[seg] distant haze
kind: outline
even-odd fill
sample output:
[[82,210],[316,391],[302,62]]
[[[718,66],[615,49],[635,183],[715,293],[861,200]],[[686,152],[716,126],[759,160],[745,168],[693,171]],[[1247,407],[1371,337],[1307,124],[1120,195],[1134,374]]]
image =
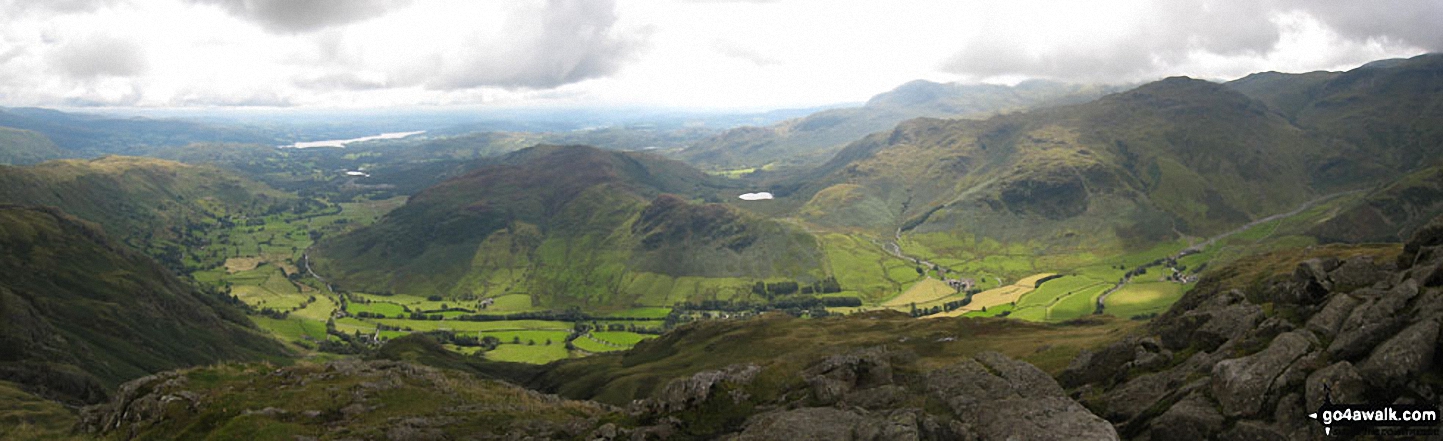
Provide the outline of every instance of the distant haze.
[[424,131],[414,131],[410,132],[396,132],[350,139],[338,140],[331,140],[300,142],[293,143],[290,147],[297,148],[304,148],[327,147],[339,148],[343,147],[347,144],[374,140],[397,139],[403,138],[414,135],[424,133]]
[[858,101],[911,80],[1013,83],[1031,77],[1083,82],[1134,82],[1175,75],[1227,80],[1262,70],[1301,71],[1347,69],[1372,60],[1443,50],[1443,34],[1435,30],[1443,5],[1438,0],[1348,1],[1267,0],[1224,2],[1201,0],[1113,0],[1093,2],[1048,2],[1023,0],[866,2],[825,0],[545,0],[486,2],[454,0],[115,0],[51,2],[0,0],[0,106],[191,107],[294,107],[355,108],[469,105],[602,107],[635,106],[765,109]]

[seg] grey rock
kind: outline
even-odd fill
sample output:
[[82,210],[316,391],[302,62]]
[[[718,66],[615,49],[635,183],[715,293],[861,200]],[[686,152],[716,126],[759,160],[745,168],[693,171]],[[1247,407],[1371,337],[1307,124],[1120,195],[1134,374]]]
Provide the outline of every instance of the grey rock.
[[1110,424],[1089,412],[1075,401],[1064,397],[1014,398],[993,402],[991,407],[993,411],[977,412],[971,425],[980,439],[1039,440],[1119,440],[1116,429]]
[[1361,301],[1352,296],[1339,294],[1332,296],[1321,310],[1310,317],[1305,326],[1309,330],[1324,338],[1329,339],[1333,338],[1353,310]]
[[[1399,268],[1409,268],[1419,261],[1420,253],[1426,248],[1431,248],[1443,245],[1443,216],[1434,219],[1424,226],[1416,230],[1404,246],[1403,252],[1399,257]],[[1421,260],[1427,262],[1426,258]]]
[[1311,345],[1308,338],[1297,332],[1289,332],[1279,336],[1263,351],[1249,356],[1221,361],[1213,367],[1211,387],[1212,394],[1222,406],[1224,415],[1231,417],[1257,415],[1271,394],[1277,392],[1272,389],[1274,382],[1288,366],[1307,353]]
[[1087,384],[1097,383],[1114,378],[1123,370],[1123,366],[1133,361],[1136,352],[1129,340],[1125,340],[1111,344],[1095,352],[1085,349],[1059,374],[1058,380],[1063,386],[1071,388]]
[[1389,271],[1391,268],[1376,264],[1371,256],[1355,256],[1348,259],[1335,269],[1330,272],[1328,276],[1333,282],[1332,291],[1345,293],[1361,288],[1369,287],[1378,282],[1386,280],[1391,275]]
[[911,397],[911,393],[906,388],[896,385],[885,385],[871,388],[855,390],[847,394],[842,401],[847,405],[866,409],[877,410],[899,407]]
[[1210,351],[1215,349],[1227,341],[1238,337],[1248,332],[1265,318],[1261,307],[1250,303],[1238,303],[1212,313],[1210,319],[1192,334],[1191,339],[1200,349]]
[[1400,386],[1409,380],[1417,377],[1430,367],[1435,353],[1439,331],[1439,322],[1428,320],[1411,325],[1376,348],[1372,353],[1359,367],[1359,374],[1374,386],[1384,388]]
[[1172,352],[1164,349],[1160,352],[1155,352],[1139,351],[1133,362],[1131,362],[1124,366],[1124,369],[1138,369],[1144,371],[1153,371],[1167,366],[1172,360]]
[[1280,441],[1288,439],[1285,435],[1272,426],[1260,421],[1239,421],[1230,429],[1217,436],[1215,439],[1229,441]]
[[888,359],[888,352],[881,347],[866,349],[849,354],[832,356],[806,370],[802,374],[810,387],[814,398],[822,404],[832,404],[840,400],[849,392],[858,387],[867,388],[893,384],[892,367]]
[[690,377],[673,380],[666,385],[656,399],[641,400],[633,405],[633,412],[674,412],[699,406],[712,397],[713,388],[724,383],[741,386],[751,383],[761,368],[753,364],[735,364],[722,369],[698,372]]
[[965,361],[929,373],[925,379],[929,396],[946,404],[961,424],[953,432],[970,434],[982,439],[1117,439],[1116,430],[1109,424],[1066,396],[1060,386],[1045,373],[1030,364],[1010,359],[1000,354],[987,352]]
[[1322,406],[1325,396],[1331,395],[1331,399],[1334,403],[1347,404],[1356,404],[1364,402],[1364,397],[1367,387],[1361,376],[1352,364],[1347,361],[1341,361],[1315,371],[1306,379],[1304,391],[1306,401],[1304,407],[1308,410],[1316,410]]
[[1409,271],[1408,277],[1425,287],[1434,287],[1443,285],[1443,263],[1427,263],[1423,264],[1419,264]]
[[755,415],[746,422],[743,430],[735,439],[742,441],[779,441],[836,440],[840,441],[870,439],[856,436],[856,430],[861,426],[878,424],[878,422],[849,411],[828,407],[814,407],[793,410],[777,411]]
[[1330,358],[1352,360],[1365,354],[1382,341],[1398,331],[1404,323],[1406,316],[1403,312],[1408,303],[1418,292],[1417,284],[1409,280],[1387,291],[1361,290],[1355,293],[1364,296],[1367,300],[1362,304],[1354,308],[1345,321],[1327,350]]
[[1331,281],[1328,274],[1339,266],[1339,261],[1335,258],[1331,258],[1323,259],[1315,258],[1300,262],[1294,272],[1293,277],[1294,281],[1303,283],[1310,282],[1314,282],[1319,284],[1325,288],[1331,288]]
[[1153,420],[1149,429],[1151,439],[1175,441],[1196,440],[1205,440],[1214,438],[1222,431],[1225,419],[1218,411],[1215,403],[1199,394],[1194,393],[1179,401]]
[[974,358],[988,368],[994,373],[1008,382],[1016,393],[1023,398],[1042,397],[1060,397],[1065,395],[1063,390],[1052,377],[1031,364],[1021,361],[1014,360],[996,352],[987,351],[977,354]]

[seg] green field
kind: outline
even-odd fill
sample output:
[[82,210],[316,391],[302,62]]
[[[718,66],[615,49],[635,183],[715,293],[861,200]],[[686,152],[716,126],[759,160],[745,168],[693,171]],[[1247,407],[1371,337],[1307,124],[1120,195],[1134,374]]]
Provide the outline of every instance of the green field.
[[557,360],[569,358],[570,354],[563,343],[558,342],[549,346],[538,344],[533,346],[524,344],[502,344],[495,349],[484,353],[484,357],[491,360],[537,364],[542,364]]
[[1099,284],[1075,292],[1061,299],[1049,309],[1046,321],[1064,321],[1083,317],[1095,313],[1097,298],[1105,291],[1112,288],[1114,284]]
[[595,331],[590,334],[597,339],[615,344],[629,347],[647,339],[653,338],[656,336],[623,331]]
[[323,340],[327,338],[325,322],[298,318],[289,318],[282,320],[261,316],[251,316],[252,321],[259,327],[267,331],[285,341],[301,341],[308,337],[315,340]]
[[532,306],[532,300],[529,295],[521,294],[508,294],[494,298],[494,303],[486,308],[484,312],[493,313],[530,311],[537,309]]
[[572,344],[578,349],[592,353],[601,353],[626,350],[630,347],[620,347],[608,345],[583,336],[572,341]]
[[302,289],[287,279],[279,268],[268,265],[263,265],[251,270],[238,272],[233,274],[222,276],[221,279],[232,284],[232,294],[253,307],[260,308],[270,308],[278,310],[288,310],[300,306],[310,294],[303,293]]
[[1107,297],[1104,309],[1104,313],[1123,318],[1130,318],[1137,315],[1162,312],[1179,299],[1189,286],[1163,281],[1133,281]]
[[358,331],[363,334],[370,334],[375,332],[377,326],[373,323],[350,317],[346,317],[335,320],[335,326],[338,331],[345,333],[351,334]]
[[374,314],[380,314],[386,317],[395,317],[407,314],[405,308],[397,304],[377,301],[374,301],[370,303],[348,302],[348,312],[353,314],[363,312]]
[[437,321],[427,320],[377,319],[376,322],[404,329],[408,328],[413,331],[447,330],[463,332],[522,330],[570,330],[574,327],[571,323],[554,321],[532,320],[471,321],[447,320]]

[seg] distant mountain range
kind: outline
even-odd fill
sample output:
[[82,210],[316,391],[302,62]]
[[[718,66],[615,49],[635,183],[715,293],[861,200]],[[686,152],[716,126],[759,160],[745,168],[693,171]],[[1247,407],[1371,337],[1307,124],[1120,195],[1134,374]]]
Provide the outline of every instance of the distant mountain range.
[[1122,90],[1124,86],[1098,86],[1070,84],[1037,80],[1024,82],[1015,86],[947,84],[917,80],[872,98],[861,107],[831,109],[767,126],[750,126],[733,129],[695,143],[676,153],[679,158],[703,168],[714,169],[731,169],[777,165],[814,165],[824,161],[846,144],[871,133],[887,130],[905,120],[920,117],[961,117],[979,119],[1005,113],[1049,106],[1088,101],[1106,93]]

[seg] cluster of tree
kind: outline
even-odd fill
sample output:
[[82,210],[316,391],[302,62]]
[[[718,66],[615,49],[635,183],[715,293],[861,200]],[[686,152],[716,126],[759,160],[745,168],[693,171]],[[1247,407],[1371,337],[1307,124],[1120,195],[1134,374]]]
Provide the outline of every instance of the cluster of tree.
[[441,314],[427,314],[422,312],[416,311],[409,314],[408,318],[412,320],[424,320],[439,321],[444,319],[444,316]]
[[574,322],[589,321],[594,318],[579,311],[579,309],[572,308],[564,311],[544,311],[522,312],[501,315],[501,314],[492,315],[484,314],[465,314],[457,316],[452,320],[471,321],[494,321],[517,320],[538,320]]
[[1063,277],[1065,276],[1061,274],[1056,274],[1044,277],[1036,281],[1033,288],[1040,288],[1045,282]]
[[848,296],[844,297],[826,297],[804,296],[799,295],[776,299],[769,302],[758,302],[730,300],[705,300],[698,302],[685,302],[673,304],[673,313],[680,311],[714,311],[737,312],[757,312],[798,307],[803,308],[810,308],[815,306],[830,307],[857,307],[863,305],[860,298]]
[[1150,320],[1158,316],[1158,312],[1153,312],[1151,313],[1139,314],[1131,316],[1130,319],[1133,320],[1143,321]]
[[835,293],[842,291],[841,286],[834,277],[830,277],[805,285],[795,281],[786,281],[773,283],[757,282],[752,287],[753,294],[770,298],[777,296],[796,294]]
[[618,332],[623,331],[643,334],[660,335],[666,331],[662,328],[658,327],[654,328],[638,326],[633,323],[626,324],[616,323],[611,323],[603,325],[594,321],[590,323],[576,323],[573,330],[574,334],[585,334],[594,331],[614,331]]

